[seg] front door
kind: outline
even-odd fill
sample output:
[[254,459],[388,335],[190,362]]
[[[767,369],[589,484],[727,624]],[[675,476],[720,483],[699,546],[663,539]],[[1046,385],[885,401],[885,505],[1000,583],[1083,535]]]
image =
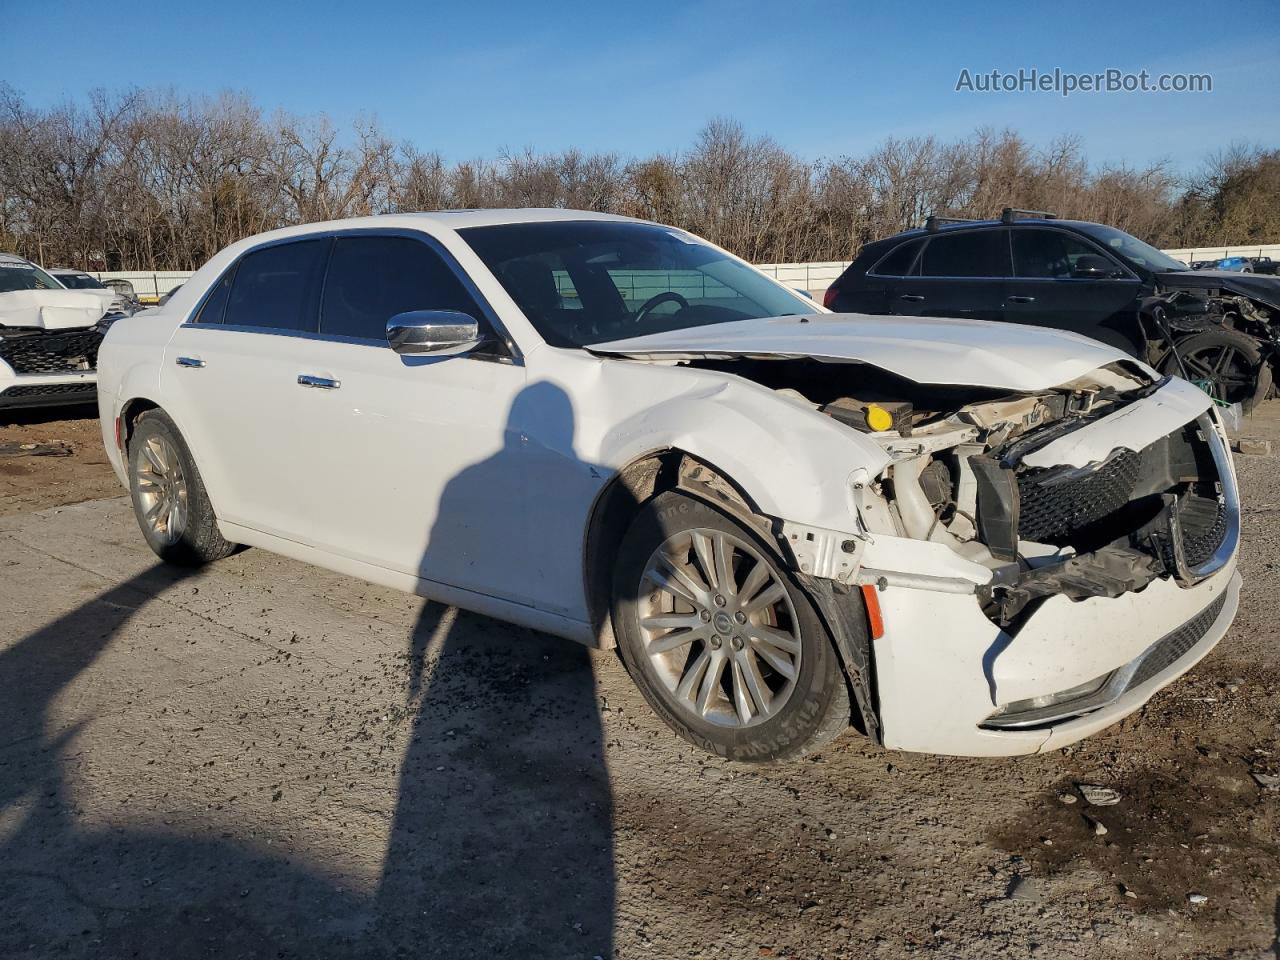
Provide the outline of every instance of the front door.
[[[1141,282],[1100,249],[1065,231],[1047,228],[1020,227],[1012,231],[1014,275],[1006,284],[1004,318],[1008,322],[1024,323],[1064,330],[1090,337],[1116,347],[1138,358],[1145,359],[1145,342],[1138,319],[1137,304]],[[1082,256],[1103,257],[1114,265],[1113,275],[1102,278],[1081,278],[1073,275],[1076,261]]]

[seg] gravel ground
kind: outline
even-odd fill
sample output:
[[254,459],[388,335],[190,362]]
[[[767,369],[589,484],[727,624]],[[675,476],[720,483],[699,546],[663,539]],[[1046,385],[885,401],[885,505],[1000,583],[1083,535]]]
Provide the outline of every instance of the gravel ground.
[[[156,566],[106,468],[93,421],[33,421],[0,429],[0,442],[69,442],[71,457],[0,457],[0,957],[314,958],[406,956],[595,958],[790,957],[1280,958],[1280,791],[1262,790],[1252,774],[1280,774],[1280,637],[1273,598],[1280,586],[1280,480],[1275,457],[1242,457],[1246,591],[1238,623],[1206,662],[1125,722],[1069,750],[1022,760],[950,759],[885,752],[849,735],[805,763],[757,769],[706,758],[670,734],[648,710],[614,656],[434,605],[251,549],[193,575]],[[1246,424],[1245,434],[1280,439],[1280,404]],[[1113,787],[1121,802],[1094,808],[1079,797],[1078,783]]]

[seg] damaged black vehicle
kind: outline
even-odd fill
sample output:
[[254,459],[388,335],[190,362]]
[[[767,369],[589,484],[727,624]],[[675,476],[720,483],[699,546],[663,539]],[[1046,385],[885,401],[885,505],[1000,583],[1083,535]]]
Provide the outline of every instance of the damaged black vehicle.
[[1166,373],[1187,378],[1225,404],[1239,403],[1246,412],[1270,393],[1280,345],[1280,277],[1191,268],[1127,233],[1102,224],[1058,219],[1054,214],[1008,208],[999,220],[983,221],[930,217],[924,227],[866,245],[852,264],[825,293],[824,305],[837,311],[892,315],[966,318],[1047,326],[1083,335],[1118,348]]

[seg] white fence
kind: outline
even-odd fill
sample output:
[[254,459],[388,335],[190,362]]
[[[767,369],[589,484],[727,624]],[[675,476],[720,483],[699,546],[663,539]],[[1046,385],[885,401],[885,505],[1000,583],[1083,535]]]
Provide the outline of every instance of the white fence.
[[[822,262],[767,264],[757,265],[760,270],[789,286],[808,291],[819,298],[852,261],[824,261]],[[153,302],[165,293],[182,284],[192,273],[181,271],[120,271],[94,273],[100,279],[123,279],[131,282],[137,295],[145,302]],[[1217,259],[1230,256],[1267,256],[1280,261],[1280,243],[1248,246],[1231,246],[1171,249],[1164,252],[1185,263]]]

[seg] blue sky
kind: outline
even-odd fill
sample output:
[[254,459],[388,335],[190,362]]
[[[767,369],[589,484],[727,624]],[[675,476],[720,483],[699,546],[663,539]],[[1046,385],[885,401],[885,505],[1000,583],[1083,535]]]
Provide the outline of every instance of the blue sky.
[[[467,0],[452,3],[364,0],[220,0],[216,3],[44,0],[39,15],[27,0],[0,0],[0,11],[43,20],[46,30],[5,31],[0,40],[0,76],[39,106],[79,97],[94,87],[160,86],[197,94],[245,92],[268,112],[325,113],[339,125],[374,116],[388,133],[457,160],[521,148],[610,150],[628,155],[680,149],[713,116],[728,116],[810,158],[863,152],[890,135],[962,136],[979,126],[1013,127],[1040,144],[1066,132],[1081,135],[1094,165],[1170,161],[1178,170],[1194,171],[1208,153],[1238,140],[1280,146],[1280,9],[1275,0],[1121,2],[1107,4],[946,2],[937,3],[717,0],[634,3]],[[961,69],[1015,71],[1020,67],[1083,73],[1105,70],[1211,73],[1215,89],[1209,94],[986,94],[954,92]]]

